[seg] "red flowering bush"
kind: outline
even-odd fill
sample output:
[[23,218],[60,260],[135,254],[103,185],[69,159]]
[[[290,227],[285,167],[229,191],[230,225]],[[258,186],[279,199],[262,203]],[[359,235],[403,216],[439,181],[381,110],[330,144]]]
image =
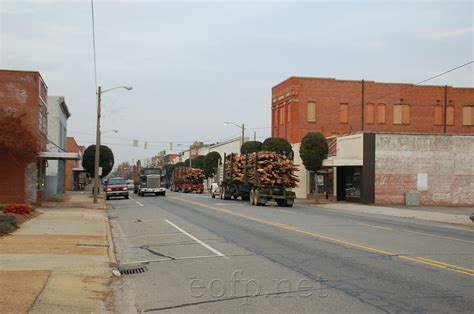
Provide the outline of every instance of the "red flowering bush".
[[13,204],[8,204],[7,206],[3,208],[3,212],[5,213],[9,213],[23,215],[27,215],[31,214],[33,210],[31,206],[24,204],[17,204],[11,203]]

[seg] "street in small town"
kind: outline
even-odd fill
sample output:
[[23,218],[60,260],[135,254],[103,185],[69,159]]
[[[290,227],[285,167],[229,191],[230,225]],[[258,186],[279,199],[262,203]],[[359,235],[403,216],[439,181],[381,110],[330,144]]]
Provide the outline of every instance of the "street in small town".
[[137,198],[126,201],[110,201],[108,213],[111,222],[118,263],[125,269],[142,269],[140,273],[124,275],[116,287],[120,292],[118,307],[141,312],[258,312],[262,309],[272,313],[310,312],[470,312],[474,303],[472,286],[474,274],[472,252],[474,245],[472,228],[361,212],[336,210],[300,205],[287,210],[276,207],[253,207],[242,201],[225,202],[200,195],[173,193],[168,196]]
[[409,2],[403,1],[378,2],[266,1],[210,1],[0,0],[0,313],[364,313],[474,313],[474,1]]

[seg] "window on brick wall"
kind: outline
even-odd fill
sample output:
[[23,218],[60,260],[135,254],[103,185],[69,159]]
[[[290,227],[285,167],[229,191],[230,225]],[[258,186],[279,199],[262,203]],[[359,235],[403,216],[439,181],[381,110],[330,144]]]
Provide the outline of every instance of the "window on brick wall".
[[463,126],[473,126],[474,124],[474,106],[467,106],[463,107]]
[[453,126],[455,123],[455,110],[454,106],[450,105],[446,107],[446,124],[449,126]]
[[307,105],[307,121],[310,122],[316,122],[316,103],[314,102],[308,102]]
[[39,112],[39,131],[43,134],[47,134],[47,118],[46,109],[43,107],[45,106],[40,105]]
[[386,105],[384,104],[378,104],[377,107],[377,123],[380,124],[385,124],[386,122]]
[[443,125],[443,106],[439,105],[435,105],[434,108],[434,125]]
[[369,104],[371,103],[367,104],[366,103],[365,112],[365,123],[369,124],[373,124],[374,122],[375,108],[374,104]]
[[410,106],[405,104],[397,104],[393,106],[393,124],[401,124],[406,125],[410,124],[411,116],[410,110]]
[[284,124],[284,118],[285,120],[284,111],[285,107],[283,106],[279,109],[280,113],[279,115],[280,117],[280,122],[279,120],[280,125]]
[[340,112],[339,110],[340,123],[348,123],[348,104],[340,104]]

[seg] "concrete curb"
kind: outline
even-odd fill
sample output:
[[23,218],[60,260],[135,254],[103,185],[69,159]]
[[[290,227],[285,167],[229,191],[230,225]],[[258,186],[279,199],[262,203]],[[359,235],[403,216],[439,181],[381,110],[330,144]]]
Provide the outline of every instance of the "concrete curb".
[[[118,262],[116,258],[115,251],[111,229],[110,220],[106,213],[105,221],[107,233],[108,250],[108,254],[110,265],[113,268],[118,268]],[[107,210],[107,206],[105,202],[104,203],[104,209]]]
[[439,223],[443,223],[460,226],[474,228],[474,224],[470,220],[468,216],[465,217],[460,215],[457,215],[441,213],[441,215],[446,217],[439,217],[438,213],[433,213],[436,215],[430,217],[429,212],[415,211],[411,211],[401,210],[404,211],[399,213],[393,212],[387,212],[387,211],[375,208],[368,210],[361,209],[337,208],[329,204],[306,204],[302,206],[318,208],[329,210],[350,212],[354,213],[371,214],[376,214],[391,217],[410,219],[414,219],[422,221],[434,222]]

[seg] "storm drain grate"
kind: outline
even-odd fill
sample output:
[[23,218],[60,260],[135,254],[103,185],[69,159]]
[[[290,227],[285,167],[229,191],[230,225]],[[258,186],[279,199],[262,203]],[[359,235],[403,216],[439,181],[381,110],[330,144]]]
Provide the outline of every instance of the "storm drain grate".
[[120,274],[123,275],[128,275],[139,274],[144,273],[148,271],[147,267],[143,266],[138,266],[140,267],[126,268],[121,268],[120,270]]

